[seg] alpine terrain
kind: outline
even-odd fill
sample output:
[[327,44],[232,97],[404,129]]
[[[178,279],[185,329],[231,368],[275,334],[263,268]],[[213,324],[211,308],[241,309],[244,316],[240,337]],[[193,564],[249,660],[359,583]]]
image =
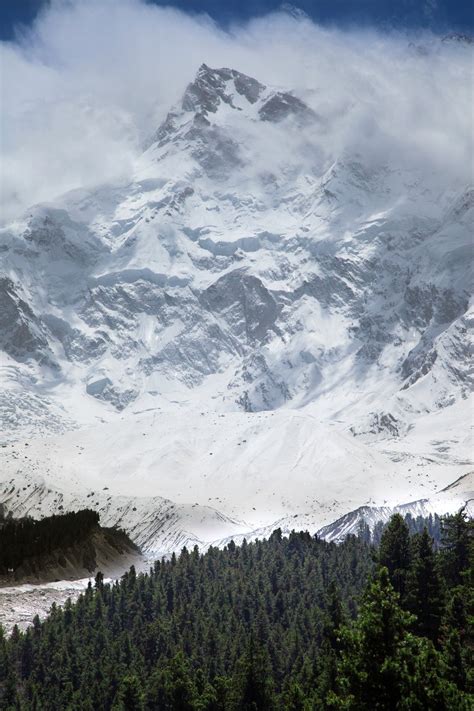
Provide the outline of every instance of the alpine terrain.
[[463,180],[372,151],[331,150],[331,125],[320,94],[300,95],[289,87],[267,86],[264,78],[202,64],[181,98],[145,144],[131,181],[68,192],[50,203],[37,205],[0,232],[1,461],[0,504],[14,516],[42,516],[85,508],[98,510],[102,526],[120,525],[145,552],[156,556],[196,543],[201,546],[272,528],[320,530],[331,539],[355,529],[362,516],[371,524],[397,510],[420,513],[455,511],[472,497],[470,388],[473,374],[468,341],[474,313],[470,305],[474,189]]

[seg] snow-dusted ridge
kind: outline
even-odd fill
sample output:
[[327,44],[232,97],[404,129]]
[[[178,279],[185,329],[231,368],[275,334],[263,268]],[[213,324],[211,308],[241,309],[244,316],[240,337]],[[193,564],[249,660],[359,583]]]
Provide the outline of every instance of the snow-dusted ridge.
[[244,523],[235,521],[221,514],[214,507],[194,505],[178,505],[167,499],[158,497],[122,496],[110,494],[108,488],[104,487],[99,491],[66,491],[51,487],[40,478],[25,476],[11,479],[3,482],[0,492],[0,503],[5,513],[18,517],[29,516],[36,518],[89,508],[99,512],[102,526],[116,526],[125,530],[148,557],[157,558],[180,550],[185,546],[190,548],[196,545],[202,547],[209,538],[218,538],[223,532],[234,531],[238,533],[247,529]]
[[345,515],[332,523],[318,530],[317,534],[325,540],[339,542],[350,534],[357,535],[361,523],[367,524],[372,531],[377,522],[387,522],[393,514],[398,513],[402,515],[410,514],[414,517],[420,516],[425,517],[435,514],[441,515],[452,514],[462,510],[472,518],[474,514],[474,472],[464,475],[430,498],[405,503],[392,507],[361,507]]
[[387,523],[393,514],[398,513],[404,516],[409,514],[415,517],[419,516],[426,517],[436,514],[440,516],[455,513],[462,510],[470,517],[474,517],[474,471],[459,478],[447,487],[430,498],[418,500],[392,506],[363,506],[347,513],[323,527],[318,527],[318,518],[310,513],[283,517],[270,525],[255,529],[247,533],[229,537],[217,542],[217,546],[224,546],[232,540],[237,543],[241,543],[245,538],[248,542],[269,537],[274,530],[279,528],[285,537],[293,531],[307,531],[329,542],[340,542],[349,535],[358,535],[361,524],[367,524],[371,532],[377,522]]
[[227,68],[213,69],[204,64],[146,145],[130,183],[74,191],[35,208],[0,233],[0,391],[2,499],[15,514],[41,515],[94,502],[107,525],[118,522],[144,547],[156,554],[196,542],[200,545],[273,525],[276,520],[306,516],[315,531],[360,506],[393,508],[401,502],[427,499],[472,468],[470,389],[473,375],[469,348],[473,317],[470,305],[474,190],[463,181],[410,166],[352,152],[324,156],[313,137],[330,134],[331,128],[301,96]]

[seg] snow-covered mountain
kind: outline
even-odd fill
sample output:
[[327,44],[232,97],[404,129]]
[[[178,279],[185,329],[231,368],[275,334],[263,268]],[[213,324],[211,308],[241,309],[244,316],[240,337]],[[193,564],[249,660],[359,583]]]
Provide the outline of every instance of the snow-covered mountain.
[[1,461],[3,502],[16,513],[42,513],[79,506],[94,491],[106,525],[118,521],[140,542],[156,552],[190,541],[205,542],[267,526],[281,517],[309,515],[317,529],[360,505],[394,506],[401,501],[427,498],[470,470],[472,414],[468,397],[473,375],[469,349],[472,237],[474,189],[460,180],[376,154],[331,150],[331,125],[313,100],[229,69],[213,69],[203,64],[181,99],[147,142],[130,183],[69,192],[50,204],[39,205],[0,232]]

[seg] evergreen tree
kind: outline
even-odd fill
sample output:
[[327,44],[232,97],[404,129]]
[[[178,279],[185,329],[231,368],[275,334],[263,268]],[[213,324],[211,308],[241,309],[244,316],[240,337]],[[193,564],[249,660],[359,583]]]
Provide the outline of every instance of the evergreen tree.
[[407,579],[407,588],[406,603],[408,608],[416,617],[413,628],[419,636],[426,637],[436,643],[438,641],[443,607],[443,601],[442,586],[435,559],[432,541],[425,527],[422,533],[413,537],[413,551],[412,562]]
[[474,693],[474,589],[470,586],[459,586],[451,590],[442,625],[444,656],[449,670],[448,677],[462,689]]
[[371,543],[372,539],[370,528],[368,524],[365,519],[361,519],[358,526],[357,535],[362,541],[369,545]]
[[392,585],[395,590],[403,599],[405,595],[408,570],[410,566],[410,546],[409,529],[403,518],[400,514],[394,514],[383,532],[380,543],[379,556],[379,564],[387,568]]
[[194,711],[196,707],[197,697],[197,691],[191,676],[190,669],[183,652],[178,652],[163,669],[157,669],[152,676],[148,694],[148,708],[153,709],[161,709],[164,711]]
[[[463,509],[457,513],[443,518],[441,527],[442,537],[442,559],[444,575],[448,586],[452,587],[466,583],[474,584],[474,566],[473,562],[474,552],[474,521],[468,519]],[[469,579],[465,578],[469,575]]]
[[234,689],[233,694],[235,711],[271,711],[275,706],[273,687],[273,681],[270,674],[268,660],[263,649],[257,647],[252,634],[245,655],[239,661],[237,673],[234,680]]
[[283,706],[286,711],[310,711],[310,702],[298,683],[295,681],[290,684],[288,689],[283,692]]
[[139,679],[134,675],[126,675],[121,682],[116,697],[116,699],[112,707],[112,711],[143,711],[145,702],[144,693]]

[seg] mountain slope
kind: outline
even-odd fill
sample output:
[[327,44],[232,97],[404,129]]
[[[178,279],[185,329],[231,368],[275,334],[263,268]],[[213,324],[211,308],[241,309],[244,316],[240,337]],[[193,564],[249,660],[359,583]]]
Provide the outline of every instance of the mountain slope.
[[99,518],[93,511],[84,510],[67,515],[47,517],[38,522],[23,518],[17,520],[0,519],[0,587],[32,583],[38,584],[62,580],[74,580],[90,576],[99,571],[107,575],[119,575],[128,570],[132,564],[139,565],[143,560],[140,551],[122,530],[114,528],[104,528],[97,523]]

